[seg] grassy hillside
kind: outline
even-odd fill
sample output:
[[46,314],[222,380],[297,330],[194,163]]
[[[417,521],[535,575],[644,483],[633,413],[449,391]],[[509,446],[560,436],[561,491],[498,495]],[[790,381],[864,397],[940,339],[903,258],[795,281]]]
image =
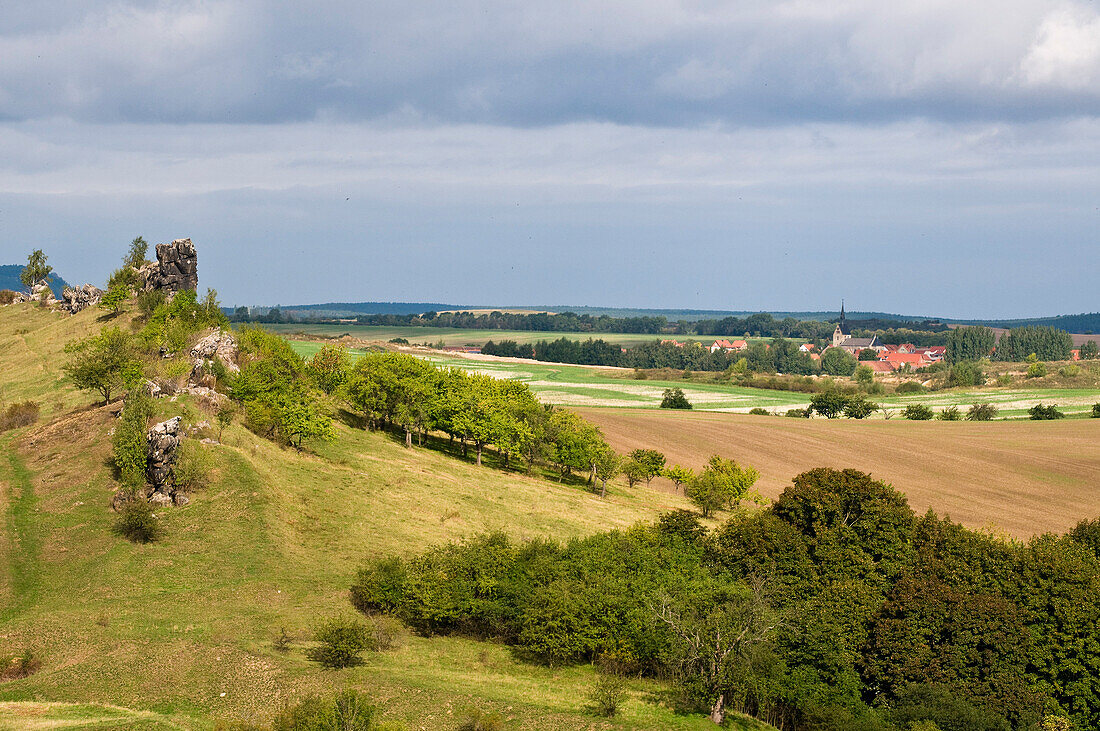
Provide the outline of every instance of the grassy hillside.
[[1066,532],[1082,519],[1100,516],[1100,419],[1049,421],[944,422],[811,420],[745,415],[604,408],[577,410],[602,428],[612,445],[620,451],[644,447],[661,449],[671,462],[699,468],[715,453],[753,465],[762,473],[757,488],[767,497],[776,497],[797,473],[819,466],[860,468],[904,491],[912,507],[920,513],[928,508],[975,528],[993,525],[1021,538],[1047,531]]
[[[339,440],[310,454],[279,448],[236,425],[227,428],[220,445],[207,447],[217,465],[212,485],[185,507],[162,510],[166,540],[148,545],[131,544],[112,535],[108,501],[115,488],[108,463],[109,439],[117,404],[101,408],[57,379],[65,341],[97,328],[95,312],[65,318],[28,307],[0,308],[0,343],[4,343],[0,375],[5,397],[32,398],[58,404],[36,425],[0,436],[0,655],[31,648],[43,661],[40,673],[0,684],[0,728],[69,727],[210,729],[219,718],[264,721],[285,704],[307,693],[352,686],[367,691],[384,709],[385,718],[404,720],[410,728],[454,728],[468,706],[503,713],[510,729],[641,728],[708,728],[703,717],[675,715],[657,683],[634,680],[622,717],[613,723],[595,719],[585,709],[592,667],[546,668],[520,662],[503,646],[455,638],[406,637],[398,650],[368,655],[365,666],[345,671],[324,671],[304,657],[310,628],[326,617],[352,613],[345,595],[358,564],[372,556],[415,553],[429,545],[499,528],[513,535],[567,538],[630,524],[685,505],[681,497],[654,490],[615,487],[604,501],[576,486],[470,464],[428,448],[408,450],[387,435],[340,427]],[[161,401],[161,412],[183,409],[191,422],[207,417],[186,401]],[[282,627],[293,637],[289,653],[276,652],[271,643]],[[36,365],[29,375],[9,365],[29,359]]]

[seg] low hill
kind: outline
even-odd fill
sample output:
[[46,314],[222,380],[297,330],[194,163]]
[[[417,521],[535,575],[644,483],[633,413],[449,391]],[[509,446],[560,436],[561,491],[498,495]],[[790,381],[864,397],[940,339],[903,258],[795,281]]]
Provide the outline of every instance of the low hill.
[[1100,514],[1100,418],[1057,421],[1003,421],[987,422],[811,420],[733,414],[592,408],[577,408],[578,412],[601,427],[617,451],[654,447],[663,451],[671,463],[700,468],[712,454],[721,454],[755,466],[762,474],[756,487],[767,497],[775,498],[789,483],[790,477],[817,466],[861,469],[901,490],[918,513],[931,508],[971,527],[995,526],[1023,539],[1042,532],[1066,532],[1080,521]]
[[[0,290],[6,290],[21,291],[25,289],[19,277],[24,269],[24,265],[0,265]],[[70,284],[56,273],[51,274],[50,281],[51,289],[54,293],[55,297],[60,298],[62,290]]]
[[[216,465],[212,484],[184,507],[164,509],[165,540],[147,545],[131,544],[112,534],[110,440],[118,405],[98,406],[60,379],[64,343],[98,328],[100,313],[86,311],[70,318],[25,304],[0,308],[0,385],[5,400],[32,398],[45,405],[41,424],[0,435],[0,521],[7,527],[0,542],[0,636],[4,650],[33,649],[43,664],[40,673],[0,683],[0,707],[55,727],[93,721],[114,728],[210,728],[216,720],[265,721],[286,704],[306,694],[355,686],[378,701],[386,718],[404,721],[410,728],[455,729],[466,708],[501,712],[511,729],[646,728],[699,729],[711,727],[702,716],[676,714],[657,699],[663,688],[650,680],[632,680],[623,713],[615,722],[596,721],[585,708],[594,676],[592,667],[547,668],[520,661],[503,646],[458,638],[406,636],[397,650],[367,655],[365,666],[337,672],[323,670],[305,658],[310,630],[325,618],[352,614],[346,592],[361,562],[372,557],[414,554],[431,545],[493,530],[562,540],[655,518],[660,512],[687,506],[679,495],[615,486],[604,501],[579,486],[473,464],[428,448],[407,449],[388,435],[339,426],[339,439],[311,454],[278,447],[235,424],[226,429],[219,444],[205,446]],[[185,399],[157,402],[162,410],[184,408],[190,424],[210,417]],[[272,644],[283,628],[290,638],[289,652],[278,652]],[[733,728],[764,729],[763,724],[734,722]],[[29,375],[10,363],[32,362]]]

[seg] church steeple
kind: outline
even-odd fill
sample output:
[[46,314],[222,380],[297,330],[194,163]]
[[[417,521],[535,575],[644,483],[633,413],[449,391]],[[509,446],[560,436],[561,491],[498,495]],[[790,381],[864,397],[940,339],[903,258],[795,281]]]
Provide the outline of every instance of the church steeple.
[[842,306],[840,312],[840,324],[843,330],[845,323],[845,314],[844,301],[842,298]]

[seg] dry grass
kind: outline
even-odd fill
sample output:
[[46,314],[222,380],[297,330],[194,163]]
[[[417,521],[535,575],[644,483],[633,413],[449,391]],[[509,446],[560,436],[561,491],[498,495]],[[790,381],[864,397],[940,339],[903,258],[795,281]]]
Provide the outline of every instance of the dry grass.
[[920,512],[930,508],[975,528],[993,524],[1020,538],[1047,531],[1065,532],[1082,519],[1100,516],[1100,420],[1070,420],[1054,422],[943,422],[810,420],[709,413],[679,413],[617,409],[582,409],[578,410],[601,427],[613,445],[621,451],[647,446],[665,452],[670,462],[698,468],[714,453],[749,463],[762,472],[758,487],[765,496],[776,497],[797,473],[816,466],[859,468],[905,492],[913,508]]

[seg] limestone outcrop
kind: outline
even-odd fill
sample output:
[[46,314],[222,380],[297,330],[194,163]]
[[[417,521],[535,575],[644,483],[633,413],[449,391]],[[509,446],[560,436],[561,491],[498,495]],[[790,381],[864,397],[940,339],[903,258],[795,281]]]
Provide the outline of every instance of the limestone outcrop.
[[180,428],[183,417],[177,416],[151,427],[147,433],[147,477],[153,491],[147,496],[150,502],[158,504],[171,504],[175,502],[174,467],[180,442]]
[[24,292],[17,292],[12,300],[11,304],[18,304],[33,301],[41,301],[44,299],[47,305],[57,305],[59,302],[54,296],[46,279],[42,279],[32,285],[29,295]]
[[91,284],[85,284],[78,288],[67,287],[62,290],[62,307],[73,314],[98,304],[105,292]]
[[167,244],[157,244],[156,249],[157,261],[135,270],[144,290],[161,290],[170,296],[181,290],[196,290],[198,285],[196,249],[190,238],[176,240]]
[[206,362],[216,357],[230,373],[236,373],[240,371],[237,361],[239,350],[236,340],[230,332],[219,328],[206,335],[197,342],[190,352],[192,363],[195,369],[201,368]]

